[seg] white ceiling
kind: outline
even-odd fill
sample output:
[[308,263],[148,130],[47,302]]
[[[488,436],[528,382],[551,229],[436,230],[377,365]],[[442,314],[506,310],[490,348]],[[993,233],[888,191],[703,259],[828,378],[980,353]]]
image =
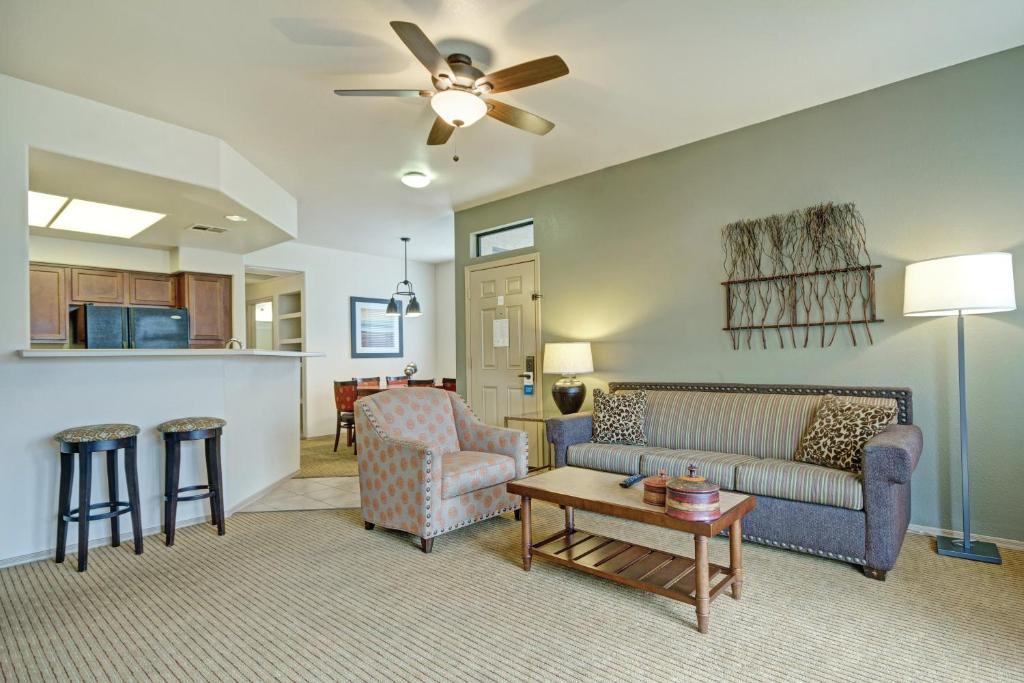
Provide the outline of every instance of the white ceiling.
[[[1024,3],[1019,0],[774,0],[692,1],[674,0],[267,0],[263,1],[155,0],[0,0],[0,71],[221,137],[299,199],[300,241],[390,256],[400,253],[399,235],[412,235],[412,257],[438,262],[452,257],[452,211],[649,154],[1024,43]],[[423,99],[341,99],[331,93],[334,88],[427,88],[431,81],[387,25],[393,19],[414,21],[446,52],[465,51],[487,70],[557,53],[570,65],[570,76],[498,97],[554,121],[558,125],[547,137],[535,137],[487,119],[456,135],[460,163],[451,162],[452,147],[426,148],[425,139],[433,117]],[[424,170],[436,179],[425,191],[406,188],[397,179],[405,170]]]

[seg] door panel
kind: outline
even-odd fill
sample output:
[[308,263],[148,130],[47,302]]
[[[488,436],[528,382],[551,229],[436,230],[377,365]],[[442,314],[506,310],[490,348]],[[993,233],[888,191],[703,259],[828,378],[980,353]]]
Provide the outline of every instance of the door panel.
[[67,268],[31,264],[30,269],[30,332],[32,341],[51,342],[64,342],[68,341]]
[[129,301],[130,305],[173,307],[175,302],[174,278],[168,275],[132,272],[128,274],[129,280]]
[[71,299],[73,303],[93,303],[126,304],[125,272],[121,271],[71,267],[70,271],[71,275]]
[[[533,356],[540,368],[539,350],[537,344],[538,302],[531,297],[537,290],[535,257],[529,257],[524,261],[468,271],[466,291],[468,296],[466,321],[473,321],[468,331],[469,367],[469,381],[468,400],[479,417],[490,425],[503,426],[505,416],[540,412],[542,405],[537,375],[535,375],[535,392],[529,396],[524,394],[522,374],[525,370],[527,356]],[[540,440],[541,424],[514,422],[509,427],[526,431],[529,438],[531,467],[539,465],[543,447]],[[493,322],[503,319],[509,321],[508,347],[494,347]]]

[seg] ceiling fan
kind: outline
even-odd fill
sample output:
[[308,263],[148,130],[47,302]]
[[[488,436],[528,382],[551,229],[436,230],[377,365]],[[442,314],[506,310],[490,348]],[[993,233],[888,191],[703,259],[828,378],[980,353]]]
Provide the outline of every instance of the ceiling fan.
[[429,97],[431,106],[438,115],[427,137],[427,145],[441,145],[447,142],[455,129],[471,125],[486,115],[512,126],[539,135],[544,135],[554,128],[554,123],[532,113],[487,97],[492,94],[514,90],[567,75],[569,70],[562,58],[556,55],[545,57],[487,74],[473,66],[469,56],[459,53],[454,53],[445,58],[418,26],[410,22],[392,21],[390,25],[413,54],[429,70],[435,90],[334,90],[336,95],[349,96]]

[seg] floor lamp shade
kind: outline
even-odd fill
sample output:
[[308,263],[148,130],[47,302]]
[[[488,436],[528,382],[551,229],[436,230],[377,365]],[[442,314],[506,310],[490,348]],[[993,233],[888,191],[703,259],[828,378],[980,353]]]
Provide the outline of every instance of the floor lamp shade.
[[554,401],[562,414],[577,413],[582,406],[586,393],[586,387],[575,375],[594,372],[590,342],[573,342],[571,343],[549,343],[545,345],[543,370],[547,374],[563,374],[562,378],[552,385],[552,394]]
[[996,252],[945,257],[914,263],[907,266],[905,275],[904,316],[941,316],[962,314],[966,315],[1010,311],[1016,309],[1013,277],[1012,254]]
[[937,552],[941,555],[991,563],[1002,563],[999,551],[993,543],[972,540],[970,526],[970,499],[964,329],[964,315],[1010,311],[1016,308],[1011,254],[1005,253],[982,253],[933,259],[908,265],[905,273],[904,316],[957,316],[959,406],[963,527],[963,538],[937,536]]

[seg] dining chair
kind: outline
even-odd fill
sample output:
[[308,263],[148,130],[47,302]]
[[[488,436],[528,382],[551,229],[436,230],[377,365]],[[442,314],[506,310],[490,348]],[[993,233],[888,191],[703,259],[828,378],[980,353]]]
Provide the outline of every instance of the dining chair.
[[357,381],[334,381],[334,393],[337,413],[336,432],[333,452],[337,452],[342,426],[347,430],[347,445],[352,446],[354,442],[354,405],[357,398]]
[[376,377],[363,377],[365,378],[353,377],[352,379],[356,382],[358,387],[380,387],[380,376]]
[[410,378],[408,382],[408,387],[435,387],[435,382],[433,378],[427,379],[412,379]]
[[391,387],[404,386],[408,386],[409,382],[409,378],[404,375],[400,376],[387,376],[386,379],[387,386]]
[[453,392],[457,392],[457,382],[456,378],[443,378],[441,383],[444,390]]

